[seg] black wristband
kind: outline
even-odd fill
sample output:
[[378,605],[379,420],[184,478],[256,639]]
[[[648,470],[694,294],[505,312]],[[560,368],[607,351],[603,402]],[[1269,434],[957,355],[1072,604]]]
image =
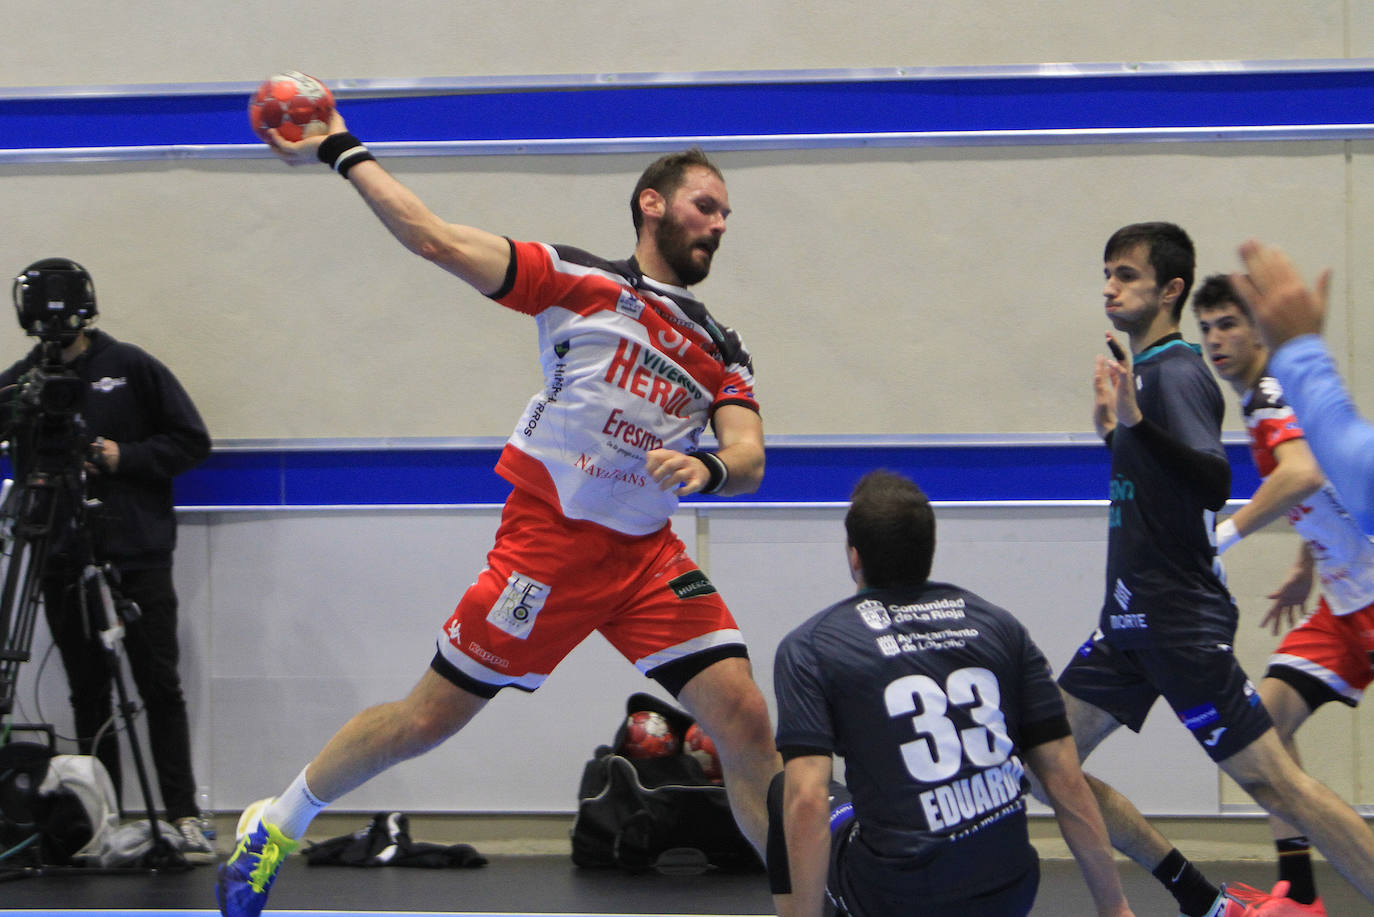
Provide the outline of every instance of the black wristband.
[[686,453],[691,457],[696,458],[707,468],[709,477],[707,484],[698,492],[710,495],[717,494],[727,483],[729,476],[728,469],[723,460],[713,452],[702,450]]
[[329,135],[320,145],[317,151],[318,158],[345,178],[349,170],[360,162],[375,161],[375,156],[351,133],[344,132]]

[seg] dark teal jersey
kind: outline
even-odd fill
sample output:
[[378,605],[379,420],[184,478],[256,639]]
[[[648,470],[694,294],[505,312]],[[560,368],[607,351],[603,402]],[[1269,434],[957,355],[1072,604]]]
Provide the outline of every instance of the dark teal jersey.
[[1215,511],[1223,507],[1229,493],[1229,467],[1219,435],[1225,406],[1221,393],[1197,347],[1172,334],[1136,357],[1137,400],[1145,419],[1134,427],[1118,426],[1109,440],[1112,453],[1106,593],[1099,626],[1112,646],[1130,648],[1231,643],[1238,618],[1214,549]]

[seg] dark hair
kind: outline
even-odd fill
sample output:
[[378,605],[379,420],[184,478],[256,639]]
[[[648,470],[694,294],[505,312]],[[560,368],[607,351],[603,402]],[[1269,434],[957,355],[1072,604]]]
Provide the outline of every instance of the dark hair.
[[643,215],[639,202],[640,195],[646,188],[653,188],[667,200],[683,182],[687,170],[696,167],[706,168],[723,180],[723,175],[700,148],[694,147],[684,151],[665,155],[653,162],[644,170],[633,191],[630,202],[632,221],[637,234],[643,225]]
[[1193,294],[1192,305],[1195,314],[1208,309],[1221,308],[1228,304],[1235,304],[1242,314],[1253,322],[1253,317],[1247,304],[1231,282],[1227,274],[1215,274],[1206,278]]
[[890,471],[879,470],[867,473],[855,487],[845,521],[848,544],[858,552],[864,583],[869,587],[880,588],[897,585],[920,585],[929,579],[935,547],[935,518],[929,499],[912,480]]
[[1142,244],[1148,247],[1148,260],[1155,273],[1156,282],[1161,288],[1175,278],[1183,279],[1183,288],[1172,309],[1172,316],[1175,321],[1179,319],[1193,284],[1196,258],[1193,242],[1184,230],[1175,224],[1166,222],[1144,222],[1127,225],[1118,230],[1109,238],[1104,249],[1104,262],[1124,254]]

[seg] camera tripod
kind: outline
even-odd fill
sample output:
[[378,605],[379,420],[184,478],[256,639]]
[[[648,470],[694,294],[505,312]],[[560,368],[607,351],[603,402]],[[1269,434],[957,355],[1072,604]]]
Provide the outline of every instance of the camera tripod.
[[[122,673],[124,623],[137,619],[138,606],[121,597],[113,584],[114,569],[96,562],[86,521],[93,504],[85,498],[85,475],[79,453],[59,471],[30,470],[19,485],[7,480],[0,498],[0,601],[0,726],[14,710],[19,667],[29,659],[38,611],[43,598],[43,582],[59,525],[75,546],[72,555],[79,563],[78,604],[89,634],[100,642],[125,728],[147,815],[150,845],[136,866],[100,869],[45,865],[8,867],[0,860],[0,881],[76,870],[87,874],[97,871],[123,872],[191,868],[179,850],[162,833],[154,806],[151,788],[135,726],[138,705],[132,702]],[[20,730],[54,733],[49,724],[19,725]]]

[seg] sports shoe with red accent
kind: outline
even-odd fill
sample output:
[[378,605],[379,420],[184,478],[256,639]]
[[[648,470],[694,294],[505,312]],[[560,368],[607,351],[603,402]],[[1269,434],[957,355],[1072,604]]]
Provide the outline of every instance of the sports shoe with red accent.
[[1327,917],[1327,912],[1320,897],[1316,898],[1311,904],[1304,904],[1286,896],[1290,887],[1289,881],[1279,881],[1269,894],[1239,883],[1225,886],[1226,892],[1245,904],[1244,917]]
[[[1249,913],[1244,904],[1232,896],[1229,886],[1223,884],[1217,897],[1209,909],[1201,917],[1246,917]],[[1187,917],[1180,913],[1179,917]]]

